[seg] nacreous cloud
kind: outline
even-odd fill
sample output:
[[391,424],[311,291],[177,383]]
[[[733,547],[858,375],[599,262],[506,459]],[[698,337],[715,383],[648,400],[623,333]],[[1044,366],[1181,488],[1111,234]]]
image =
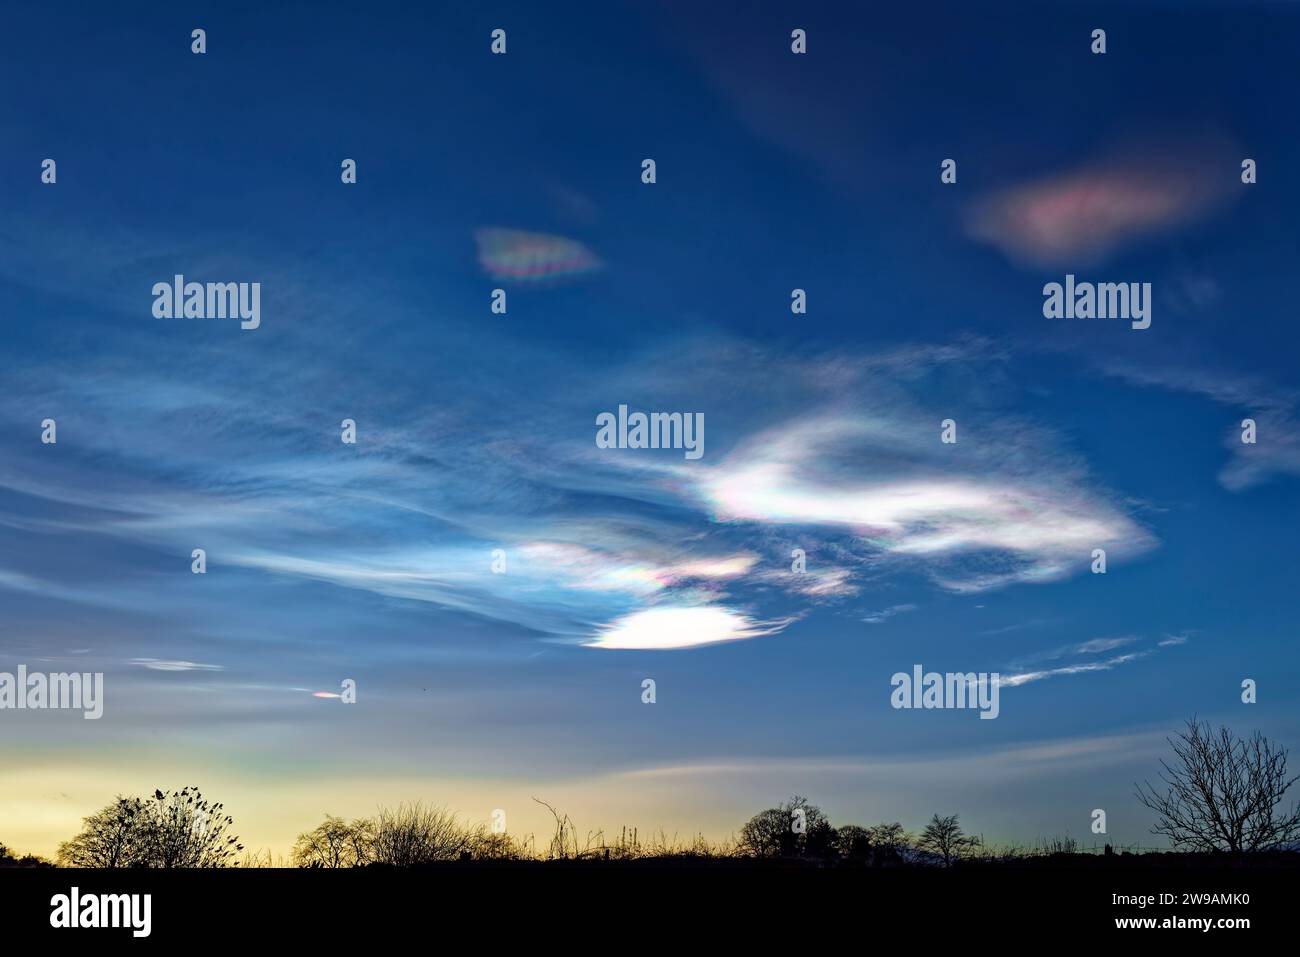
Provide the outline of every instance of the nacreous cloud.
[[1222,146],[1192,142],[1179,149],[1168,149],[1126,156],[1118,161],[1097,164],[1005,190],[980,201],[967,216],[967,231],[971,237],[995,245],[1013,260],[1044,266],[1089,264],[1127,240],[1170,230],[1195,220],[1215,207],[1225,197],[1224,183],[1232,180],[1220,171],[1232,167],[1214,159]]
[[522,282],[554,282],[595,272],[601,268],[601,261],[581,243],[564,237],[498,228],[483,228],[476,232],[481,267],[495,279]]
[[[957,474],[938,452],[937,430],[901,419],[883,433],[878,424],[840,417],[786,424],[745,444],[699,482],[698,490],[720,521],[811,526],[838,526],[856,535],[879,555],[925,559],[939,585],[953,591],[976,591],[1012,583],[1050,580],[1086,568],[1096,547],[1127,557],[1152,546],[1151,538],[1125,515],[1082,487],[1067,467],[1053,466],[1050,454],[1036,453],[1032,439],[1018,443],[1010,455],[1002,435],[997,456],[970,450]],[[1021,462],[1014,471],[1000,467],[1002,460]],[[933,432],[930,442],[911,438]],[[1039,459],[1032,470],[1023,465]]]

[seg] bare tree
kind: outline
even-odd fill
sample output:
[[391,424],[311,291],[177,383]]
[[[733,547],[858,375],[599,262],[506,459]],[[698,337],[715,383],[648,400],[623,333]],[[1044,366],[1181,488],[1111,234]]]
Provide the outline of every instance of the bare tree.
[[374,851],[376,832],[375,820],[369,818],[358,818],[351,822],[349,835],[350,855],[358,867],[364,866],[374,861]]
[[119,797],[99,811],[83,819],[83,828],[75,837],[59,846],[56,859],[62,867],[120,868],[146,865],[147,829],[147,812],[142,799]]
[[918,848],[938,854],[943,858],[944,865],[948,866],[979,844],[979,840],[966,834],[961,827],[956,814],[944,817],[935,814],[922,831],[916,842]]
[[229,866],[236,853],[244,849],[236,837],[227,833],[233,824],[233,818],[224,812],[224,805],[206,801],[197,788],[187,787],[169,794],[156,790],[153,802],[147,802],[149,827],[148,866],[164,868],[219,868]]
[[1148,782],[1136,787],[1136,797],[1160,819],[1151,832],[1168,837],[1175,847],[1204,851],[1252,852],[1286,847],[1300,839],[1300,808],[1293,804],[1289,812],[1279,809],[1286,791],[1300,776],[1287,777],[1287,750],[1274,745],[1257,730],[1249,739],[1238,738],[1222,725],[1216,730],[1194,718],[1187,722],[1187,730],[1168,740],[1176,757],[1172,763],[1162,760],[1163,794]]
[[114,868],[146,867],[167,868],[204,868],[229,866],[236,853],[243,850],[237,838],[227,833],[234,822],[221,805],[208,803],[196,788],[187,787],[169,794],[157,789],[152,799],[119,797],[95,814],[84,819],[82,831],[59,848],[58,859],[63,866]]
[[806,855],[822,856],[834,847],[836,839],[834,830],[820,808],[809,803],[805,797],[795,795],[785,803],[758,813],[742,826],[739,838],[739,850],[748,855],[758,857],[786,857]]
[[836,848],[840,857],[851,860],[864,861],[869,858],[871,849],[870,830],[860,826],[851,824],[840,826],[837,830]]
[[868,837],[873,859],[877,863],[900,863],[903,858],[903,851],[907,849],[910,839],[900,822],[889,823],[883,822],[868,829]]
[[371,861],[400,867],[458,859],[463,851],[469,851],[478,839],[479,832],[461,825],[455,814],[444,809],[426,808],[418,802],[410,805],[401,805],[395,810],[382,808],[374,820],[373,836],[370,842]]
[[362,819],[350,823],[339,817],[327,815],[325,821],[312,830],[299,835],[292,851],[292,859],[295,866],[333,869],[354,867],[365,864],[369,860],[371,839],[370,821]]

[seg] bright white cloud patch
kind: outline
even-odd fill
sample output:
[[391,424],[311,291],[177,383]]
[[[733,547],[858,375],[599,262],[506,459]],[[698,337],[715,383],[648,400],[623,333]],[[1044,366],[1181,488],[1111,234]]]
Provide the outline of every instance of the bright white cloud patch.
[[1001,459],[1021,463],[1014,471],[976,449],[963,459],[963,471],[957,474],[940,452],[937,429],[902,418],[883,432],[878,423],[835,417],[788,424],[755,438],[700,480],[697,491],[721,521],[845,528],[884,554],[945,563],[931,569],[940,586],[955,591],[976,591],[1017,582],[1045,581],[1085,569],[1095,547],[1127,556],[1151,546],[1150,537],[1125,515],[1085,488],[1067,468],[1058,467],[1029,440],[1000,434],[998,446],[1012,443]]
[[788,622],[756,622],[745,615],[724,607],[667,607],[646,609],[625,616],[608,625],[591,641],[587,643],[589,647],[612,649],[660,650],[682,649],[765,636],[779,632]]

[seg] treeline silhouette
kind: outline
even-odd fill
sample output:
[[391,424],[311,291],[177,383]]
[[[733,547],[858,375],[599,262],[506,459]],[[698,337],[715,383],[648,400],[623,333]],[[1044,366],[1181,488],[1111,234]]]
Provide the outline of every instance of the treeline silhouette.
[[9,867],[52,867],[53,863],[35,854],[24,854],[19,856],[4,844],[0,844],[0,868]]
[[[833,825],[820,808],[798,795],[752,816],[735,835],[717,842],[696,834],[685,840],[659,833],[643,837],[637,828],[623,828],[616,838],[599,830],[582,833],[567,814],[534,797],[552,815],[553,831],[542,841],[462,820],[455,812],[417,802],[379,810],[371,817],[348,820],[331,815],[313,829],[299,835],[287,863],[299,868],[410,868],[454,862],[768,862],[823,866],[872,867],[938,866],[1076,859],[1082,849],[1071,836],[1041,840],[1033,846],[991,845],[964,830],[957,814],[935,814],[919,832],[910,833],[898,822]],[[1287,775],[1287,752],[1258,733],[1240,739],[1225,728],[1214,729],[1192,718],[1183,732],[1169,739],[1174,759],[1161,762],[1160,784],[1136,785],[1136,798],[1157,815],[1152,833],[1167,837],[1175,852],[1300,862],[1300,807],[1281,808],[1286,793],[1299,777]],[[269,854],[245,854],[223,804],[209,802],[195,787],[143,797],[120,797],[84,820],[81,831],[58,848],[59,866],[99,868],[203,868],[285,866]],[[19,857],[0,844],[0,866],[40,867],[51,863],[31,854]]]

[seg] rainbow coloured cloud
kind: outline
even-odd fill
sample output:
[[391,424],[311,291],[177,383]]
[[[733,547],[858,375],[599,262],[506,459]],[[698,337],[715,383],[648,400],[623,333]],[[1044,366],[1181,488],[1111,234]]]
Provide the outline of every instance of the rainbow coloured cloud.
[[559,236],[498,228],[483,228],[476,231],[480,264],[493,278],[521,282],[535,282],[556,281],[592,273],[601,267],[601,261],[581,243]]

